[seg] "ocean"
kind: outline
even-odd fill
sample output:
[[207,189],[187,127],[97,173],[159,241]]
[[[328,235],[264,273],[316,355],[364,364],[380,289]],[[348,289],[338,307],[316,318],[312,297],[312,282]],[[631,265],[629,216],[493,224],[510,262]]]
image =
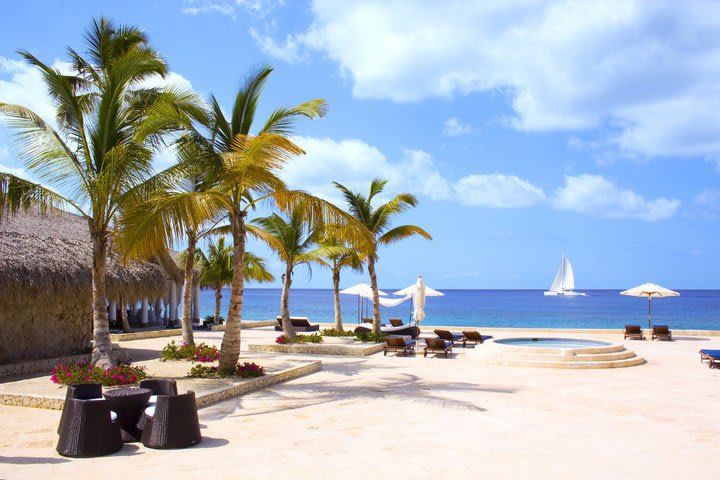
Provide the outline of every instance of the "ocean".
[[[588,295],[581,297],[545,297],[542,290],[442,290],[445,295],[441,297],[427,297],[424,325],[545,328],[586,328],[590,329],[621,328],[627,324],[647,325],[647,298],[619,296],[619,290],[582,290]],[[659,298],[652,301],[652,324],[666,324],[675,329],[720,330],[720,290],[679,290],[680,297]],[[292,316],[307,316],[312,322],[332,323],[334,319],[332,289],[291,289],[290,307]],[[243,316],[244,320],[263,320],[275,318],[279,314],[280,289],[250,289],[245,290]],[[358,324],[358,300],[356,296],[341,295],[343,322],[347,325]],[[409,301],[392,308],[381,307],[381,315],[384,322],[389,318],[409,320],[412,307]],[[210,315],[214,312],[214,291],[201,290],[201,316]],[[229,299],[229,287],[223,290],[221,314],[226,317]],[[365,301],[365,317],[372,317],[370,302]]]

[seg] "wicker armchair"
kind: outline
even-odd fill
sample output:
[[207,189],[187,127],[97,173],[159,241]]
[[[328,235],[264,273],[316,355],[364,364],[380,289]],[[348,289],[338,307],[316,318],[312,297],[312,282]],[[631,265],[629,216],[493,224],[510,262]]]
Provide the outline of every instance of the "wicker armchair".
[[[65,404],[67,404],[67,399],[86,399],[103,398],[102,393],[102,385],[99,383],[90,383],[88,384],[75,384],[67,386]],[[60,432],[60,427],[63,423],[64,419],[67,414],[67,410],[64,405],[61,415],[61,419],[57,431],[58,435]]]
[[[177,395],[178,393],[176,380],[172,379],[159,378],[157,379],[152,379],[142,380],[139,385],[142,388],[147,388],[152,390],[153,396],[162,395]],[[151,396],[151,403],[156,402]]]
[[101,398],[85,399],[68,398],[65,402],[59,430],[59,438],[56,450],[60,455],[68,457],[93,457],[107,455],[118,451],[123,444],[119,422],[113,421],[107,400]]
[[185,394],[172,396],[162,395],[157,396],[157,404],[146,409],[144,417],[144,425],[141,441],[147,447],[161,449],[180,448],[189,447],[198,443],[202,440],[197,411],[197,406],[194,392],[189,391]]

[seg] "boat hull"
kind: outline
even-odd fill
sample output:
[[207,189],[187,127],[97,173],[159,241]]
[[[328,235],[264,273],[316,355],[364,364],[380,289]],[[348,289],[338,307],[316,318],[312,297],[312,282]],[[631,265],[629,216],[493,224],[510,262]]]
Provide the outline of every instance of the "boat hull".
[[553,291],[545,291],[544,294],[546,296],[585,296],[586,294],[581,292],[569,291],[561,291],[557,292]]

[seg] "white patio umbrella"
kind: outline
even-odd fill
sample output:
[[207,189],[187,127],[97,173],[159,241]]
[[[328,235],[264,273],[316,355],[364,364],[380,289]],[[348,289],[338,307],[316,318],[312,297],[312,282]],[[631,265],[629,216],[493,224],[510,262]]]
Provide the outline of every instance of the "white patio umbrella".
[[[338,293],[345,294],[350,294],[358,296],[358,322],[360,323],[361,317],[362,319],[361,304],[362,298],[367,298],[372,299],[372,290],[371,286],[365,283],[360,283],[353,286],[342,290]],[[378,296],[387,296],[388,294],[378,289]]]
[[651,301],[653,297],[662,297],[679,296],[679,293],[653,283],[647,283],[619,293],[620,295],[641,297],[648,297],[648,330],[651,330]]
[[[425,317],[424,309],[425,305],[425,297],[432,296],[444,296],[443,293],[429,287],[425,286],[421,276],[420,275],[416,283],[398,291],[394,292],[394,295],[409,296],[413,296],[413,319],[417,322],[422,321]],[[417,299],[419,299],[419,294],[422,289],[422,301],[420,305]]]

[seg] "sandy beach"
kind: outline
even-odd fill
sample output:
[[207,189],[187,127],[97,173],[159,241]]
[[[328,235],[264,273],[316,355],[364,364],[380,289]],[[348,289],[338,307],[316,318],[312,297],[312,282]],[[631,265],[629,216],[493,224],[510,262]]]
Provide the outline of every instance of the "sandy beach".
[[[458,351],[452,359],[374,355],[360,358],[317,356],[324,364],[321,372],[199,410],[204,442],[193,448],[177,451],[150,450],[139,444],[127,444],[113,456],[90,459],[65,459],[54,451],[59,411],[0,406],[0,421],[6,430],[0,443],[0,478],[95,478],[99,475],[148,478],[171,474],[180,478],[391,478],[446,478],[456,475],[490,478],[620,479],[624,478],[673,479],[714,474],[720,464],[714,447],[720,416],[715,400],[720,392],[720,372],[699,363],[698,348],[720,348],[720,337],[681,337],[672,342],[625,341],[626,346],[647,359],[646,365],[619,369],[567,370],[493,366],[486,363],[484,346]],[[273,341],[274,332],[267,328],[244,331],[244,344]],[[125,348],[160,349],[169,339],[153,339],[122,343]],[[218,343],[222,333],[199,333],[197,340]],[[617,335],[591,334],[580,337],[621,342]],[[253,360],[261,363],[263,355],[253,353]]]

